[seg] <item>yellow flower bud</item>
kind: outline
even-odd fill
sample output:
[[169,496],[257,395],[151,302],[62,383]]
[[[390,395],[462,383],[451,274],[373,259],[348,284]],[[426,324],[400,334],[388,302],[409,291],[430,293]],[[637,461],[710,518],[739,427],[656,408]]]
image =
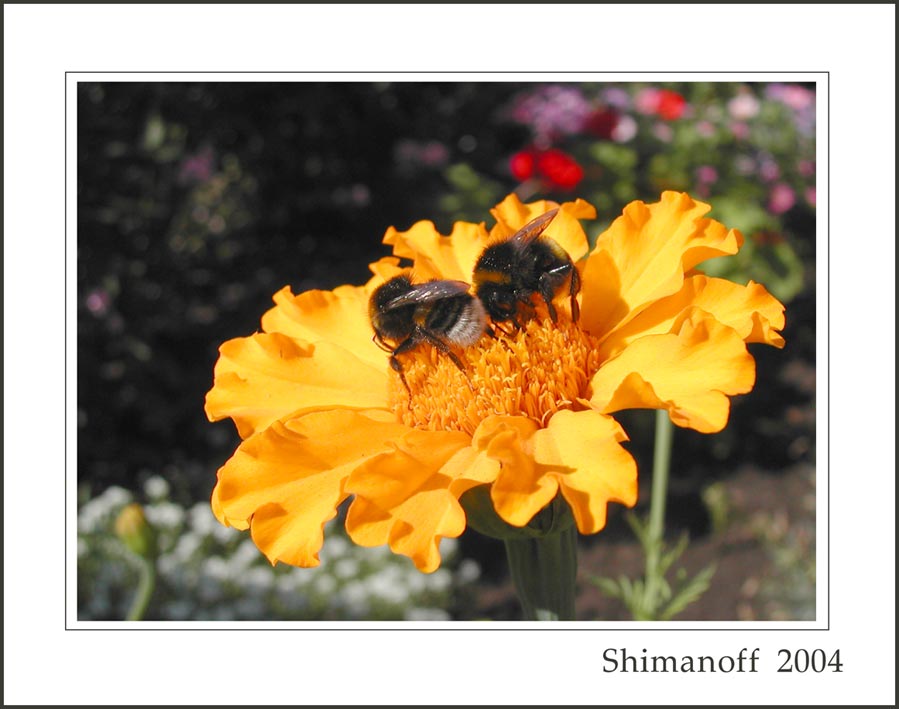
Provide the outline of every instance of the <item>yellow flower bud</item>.
[[141,505],[133,502],[122,509],[115,521],[114,528],[116,534],[132,552],[142,557],[150,559],[156,556],[156,538],[155,531],[146,519]]

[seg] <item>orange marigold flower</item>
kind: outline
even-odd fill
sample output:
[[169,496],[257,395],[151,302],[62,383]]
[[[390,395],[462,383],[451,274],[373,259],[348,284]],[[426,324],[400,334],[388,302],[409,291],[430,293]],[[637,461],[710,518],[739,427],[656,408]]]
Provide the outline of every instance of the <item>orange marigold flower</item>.
[[318,566],[324,526],[344,500],[352,496],[345,523],[352,540],[364,546],[388,545],[428,573],[440,566],[439,540],[461,535],[468,521],[460,496],[476,487],[486,492],[498,517],[512,527],[524,527],[561,495],[583,535],[602,530],[609,501],[633,507],[637,497],[637,465],[622,444],[628,438],[611,414],[626,408],[665,408],[675,424],[704,432],[719,431],[729,419],[729,397],[751,391],[756,374],[746,342],[783,346],[784,307],[759,284],[740,285],[702,274],[695,267],[706,259],[738,252],[743,236],[704,216],[711,208],[681,193],[665,192],[658,203],[632,202],[599,238],[591,252],[579,219],[595,218],[595,209],[581,199],[563,203],[544,233],[567,252],[580,273],[580,318],[573,323],[567,291],[554,301],[559,316],[554,323],[538,296],[534,300],[535,315],[518,330],[508,326],[455,353],[462,366],[426,342],[399,356],[408,389],[373,340],[367,302],[377,287],[402,271],[399,259],[409,259],[416,283],[436,278],[472,282],[472,271],[485,246],[506,237],[556,205],[545,201],[523,204],[512,194],[494,209],[495,226],[458,222],[447,237],[425,220],[402,232],[389,228],[384,239],[395,254],[370,265],[374,276],[364,285],[292,294],[287,287],[274,295],[275,306],[262,317],[262,332],[223,343],[205,409],[210,420],[233,419],[244,442],[219,471],[211,503],[221,523],[249,531],[268,559],[301,566]]

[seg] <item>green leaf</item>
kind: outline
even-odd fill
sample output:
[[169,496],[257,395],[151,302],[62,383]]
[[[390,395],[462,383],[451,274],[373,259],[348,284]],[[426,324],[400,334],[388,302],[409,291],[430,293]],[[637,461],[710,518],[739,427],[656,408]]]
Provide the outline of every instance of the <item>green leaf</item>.
[[665,574],[675,561],[681,556],[688,546],[689,538],[687,534],[682,534],[675,546],[662,554],[659,564],[659,572],[661,575]]
[[640,543],[645,548],[647,547],[648,537],[648,523],[643,521],[638,515],[628,510],[625,514],[625,519]]
[[617,582],[613,579],[606,577],[591,576],[590,581],[602,591],[606,595],[613,598],[621,599],[623,595],[622,591]]
[[660,615],[661,619],[668,620],[683,611],[686,607],[700,598],[705,592],[709,588],[711,579],[715,572],[715,565],[711,564],[702,570],[685,585],[677,593]]

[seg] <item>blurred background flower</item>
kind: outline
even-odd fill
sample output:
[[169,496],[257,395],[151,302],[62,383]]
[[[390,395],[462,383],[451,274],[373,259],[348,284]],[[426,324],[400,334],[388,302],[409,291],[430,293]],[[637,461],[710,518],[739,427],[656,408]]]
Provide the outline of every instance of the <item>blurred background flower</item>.
[[[729,427],[711,438],[677,431],[668,526],[672,534],[688,530],[694,540],[683,560],[690,573],[718,561],[711,589],[682,619],[802,619],[814,613],[814,564],[792,562],[814,558],[816,106],[814,85],[742,83],[85,83],[78,84],[78,364],[79,606],[81,619],[124,617],[137,574],[111,523],[128,502],[139,502],[158,535],[158,584],[145,618],[513,618],[520,611],[505,573],[504,546],[471,532],[461,536],[437,586],[424,586],[413,566],[388,552],[354,551],[332,532],[319,569],[272,568],[247,540],[214,522],[208,503],[217,470],[239,441],[229,423],[209,424],[202,410],[219,344],[239,332],[253,332],[273,293],[288,284],[296,292],[367,280],[367,264],[388,253],[380,240],[388,225],[404,228],[429,217],[444,234],[455,220],[482,221],[489,207],[513,190],[523,199],[586,199],[599,209],[591,240],[633,199],[656,200],[663,189],[686,191],[713,205],[712,217],[745,233],[748,242],[737,257],[709,262],[713,275],[763,282],[787,307],[786,349],[781,353],[756,350],[759,380],[752,395],[735,400]],[[601,543],[584,539],[580,555],[583,570],[630,574],[640,569],[640,551],[623,519],[612,514]],[[624,607],[584,582],[577,605],[583,618],[627,618]],[[632,451],[644,471],[651,460],[652,418],[628,411]]]

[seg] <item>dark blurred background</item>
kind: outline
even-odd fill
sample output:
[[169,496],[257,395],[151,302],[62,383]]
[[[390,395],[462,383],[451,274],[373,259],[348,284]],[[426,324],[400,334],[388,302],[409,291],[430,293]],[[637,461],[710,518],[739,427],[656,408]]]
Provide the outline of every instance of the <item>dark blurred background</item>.
[[[763,537],[788,515],[780,542],[805,558],[814,554],[815,228],[815,94],[813,85],[716,83],[633,84],[475,83],[79,83],[78,87],[78,480],[81,505],[115,485],[145,501],[148,480],[163,478],[169,503],[185,508],[208,500],[218,467],[232,454],[239,440],[230,422],[209,424],[202,409],[221,342],[254,332],[275,291],[288,284],[294,292],[366,281],[369,263],[388,253],[380,238],[388,226],[405,229],[419,219],[432,219],[445,234],[455,219],[491,222],[488,209],[514,190],[524,199],[583,197],[599,208],[599,219],[588,227],[592,239],[633,199],[656,201],[663,189],[681,189],[713,204],[712,216],[744,232],[748,242],[739,258],[708,265],[710,271],[740,281],[759,280],[787,304],[786,350],[752,347],[758,363],[758,382],[752,394],[735,400],[729,428],[713,437],[677,430],[669,503],[669,530],[686,530],[710,559],[736,549],[735,568],[751,563],[738,554],[754,544],[761,563],[777,553]],[[451,617],[500,616],[509,605],[500,545],[468,533],[460,541],[460,556],[475,559],[483,572],[479,593]],[[733,618],[742,599],[747,617],[807,616],[809,606],[753,604],[776,565],[717,589],[731,603],[700,616]],[[583,541],[585,554],[604,543],[597,563],[628,568],[629,529],[613,514],[608,532]],[[630,411],[622,417],[646,483],[651,465],[652,417]],[[592,590],[584,605],[607,619],[621,610]],[[796,505],[781,511],[775,504],[796,499]],[[790,536],[799,527],[808,529],[798,542]]]

